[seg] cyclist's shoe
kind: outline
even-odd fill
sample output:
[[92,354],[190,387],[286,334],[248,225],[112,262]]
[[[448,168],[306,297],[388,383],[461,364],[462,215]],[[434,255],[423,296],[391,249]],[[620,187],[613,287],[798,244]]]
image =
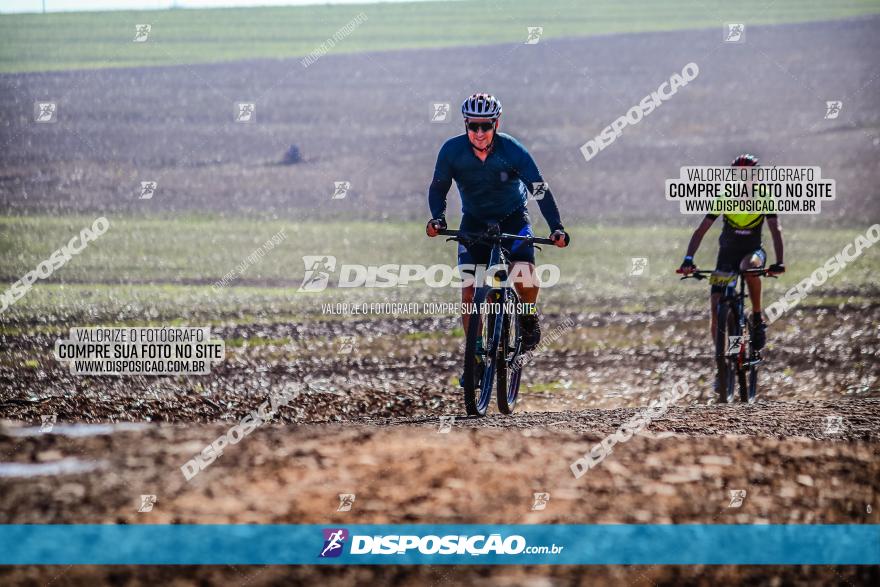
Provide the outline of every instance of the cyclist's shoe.
[[526,352],[533,350],[538,346],[541,338],[541,332],[539,320],[537,314],[521,314],[519,317],[521,328],[523,351]]
[[760,350],[766,345],[766,325],[761,316],[757,314],[752,316],[752,326],[750,335],[753,348],[756,350]]

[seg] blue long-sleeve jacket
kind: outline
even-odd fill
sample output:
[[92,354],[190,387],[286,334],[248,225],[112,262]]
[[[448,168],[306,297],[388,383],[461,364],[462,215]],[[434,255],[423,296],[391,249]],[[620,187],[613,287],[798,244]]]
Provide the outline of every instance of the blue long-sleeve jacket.
[[[487,223],[499,221],[516,210],[526,206],[528,195],[533,191],[535,184],[543,184],[544,180],[535,162],[524,146],[511,136],[504,133],[497,133],[492,150],[484,163],[475,155],[466,134],[459,135],[446,141],[439,152],[432,182],[429,188],[428,199],[432,218],[445,218],[447,195],[454,179],[461,196],[463,214]],[[552,231],[563,228],[555,200],[550,190],[546,189],[542,198],[537,199],[541,211]]]

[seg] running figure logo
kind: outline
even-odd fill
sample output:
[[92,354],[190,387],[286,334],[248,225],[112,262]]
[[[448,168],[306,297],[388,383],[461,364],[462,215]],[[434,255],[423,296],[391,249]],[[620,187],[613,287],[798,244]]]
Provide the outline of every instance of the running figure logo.
[[524,44],[536,44],[538,43],[543,32],[543,27],[527,27],[528,33],[527,39]]
[[255,103],[236,103],[236,116],[235,121],[241,123],[247,123],[255,121]]
[[839,415],[829,415],[825,417],[825,433],[831,435],[841,434],[843,430],[843,417]]
[[438,431],[440,433],[449,433],[455,421],[455,416],[440,416],[439,419],[440,424]]
[[137,511],[140,513],[145,513],[153,511],[153,507],[157,500],[157,495],[140,495],[141,501]]
[[297,292],[316,292],[323,291],[327,286],[329,281],[330,273],[334,271],[336,266],[336,257],[327,255],[325,256],[303,256],[303,260],[305,267],[305,273],[302,284]]
[[141,181],[141,190],[140,199],[152,199],[153,196],[157,188],[157,182],[153,181]]
[[532,511],[538,511],[546,509],[546,507],[550,499],[550,494],[545,492],[537,492],[533,494],[534,498],[533,504],[531,508]]
[[641,276],[645,275],[648,267],[648,259],[640,257],[631,257],[630,276]]
[[532,196],[535,201],[540,201],[545,197],[546,193],[549,189],[549,184],[546,182],[532,182]]
[[739,354],[745,342],[743,335],[729,335],[728,338],[728,356],[735,356]]
[[746,490],[729,490],[730,501],[727,507],[730,508],[737,508],[741,507],[747,494]]
[[343,551],[344,542],[348,538],[349,534],[348,530],[340,528],[338,529],[323,529],[324,539],[324,546],[318,558],[326,558],[337,557],[341,555]]
[[825,120],[838,118],[842,108],[842,101],[826,101],[826,109]]
[[724,41],[732,43],[735,42],[741,42],[744,38],[744,31],[745,27],[744,24],[736,23],[738,24],[726,24],[726,32],[725,36]]
[[136,33],[133,42],[145,42],[148,40],[149,34],[151,31],[151,24],[135,24]]
[[49,415],[41,415],[41,424],[40,431],[47,433],[52,431],[54,426],[57,421],[57,414],[51,414]]
[[449,119],[450,103],[432,103],[432,115],[431,122],[447,122]]
[[340,512],[344,512],[351,511],[353,504],[355,500],[355,494],[339,494],[338,497],[340,502],[337,511]]
[[351,188],[351,183],[348,181],[334,181],[334,192],[331,198],[332,200],[340,199],[344,199],[347,195],[347,191]]
[[57,105],[53,102],[36,102],[34,108],[35,122],[42,123],[53,123],[57,121],[56,112],[57,114]]

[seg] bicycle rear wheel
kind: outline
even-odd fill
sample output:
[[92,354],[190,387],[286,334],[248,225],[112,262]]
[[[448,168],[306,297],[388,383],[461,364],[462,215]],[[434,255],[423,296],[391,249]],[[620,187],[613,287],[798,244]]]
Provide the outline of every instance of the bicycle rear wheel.
[[747,359],[748,366],[739,370],[738,374],[740,395],[740,401],[744,403],[754,403],[756,399],[758,364],[760,361],[760,351],[755,350],[752,346],[751,341],[751,323],[748,319],[746,327],[749,332],[749,351]]
[[719,403],[725,404],[733,401],[736,383],[737,371],[737,357],[732,357],[728,355],[729,336],[740,335],[739,326],[735,310],[728,302],[719,302],[716,329],[716,354],[717,376],[717,391]]
[[[497,291],[485,286],[478,289],[474,297],[474,311],[469,316],[468,332],[466,338],[464,371],[462,384],[467,415],[484,417],[490,402],[497,364],[497,341],[499,337],[495,335],[497,318],[496,313],[487,308],[486,302],[494,302],[498,296]],[[478,338],[483,340],[483,349],[478,350],[477,345]]]
[[[503,414],[512,414],[518,397],[522,368],[520,357],[522,349],[521,331],[518,314],[504,312],[500,343],[498,348],[497,387],[496,394],[499,411]],[[516,305],[520,300],[514,290],[509,290],[508,304]]]

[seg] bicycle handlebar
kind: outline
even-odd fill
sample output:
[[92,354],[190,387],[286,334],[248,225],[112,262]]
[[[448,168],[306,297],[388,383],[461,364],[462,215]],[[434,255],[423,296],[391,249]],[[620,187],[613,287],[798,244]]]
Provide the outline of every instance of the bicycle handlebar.
[[467,240],[479,240],[492,242],[506,240],[519,240],[534,244],[556,245],[552,239],[532,236],[508,234],[504,233],[490,234],[492,233],[476,233],[453,230],[444,229],[438,231],[438,235],[449,236],[454,240],[464,239]]
[[[708,274],[709,275],[716,273],[717,269],[709,270],[702,270],[696,269],[684,275],[680,278],[681,280],[688,279],[694,279],[701,280],[706,279]],[[755,269],[739,270],[734,271],[739,275],[745,275],[752,274],[764,277],[776,278],[776,275],[770,275],[767,268],[753,268]]]

